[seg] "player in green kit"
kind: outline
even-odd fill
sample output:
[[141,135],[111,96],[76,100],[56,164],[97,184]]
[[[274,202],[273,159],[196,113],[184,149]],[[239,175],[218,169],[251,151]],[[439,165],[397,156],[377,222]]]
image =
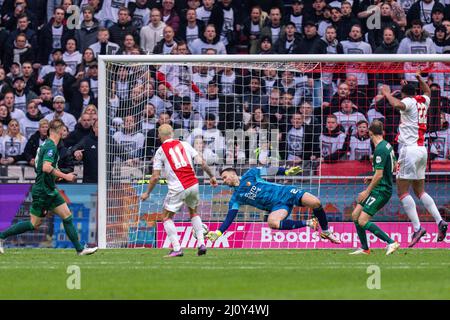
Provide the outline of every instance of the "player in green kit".
[[72,221],[73,220],[71,212],[66,202],[61,196],[56,188],[55,179],[62,179],[71,182],[75,180],[76,176],[72,173],[63,173],[57,167],[59,156],[57,150],[57,146],[62,136],[64,128],[64,123],[60,120],[52,120],[49,124],[49,137],[38,149],[35,161],[36,180],[32,188],[32,203],[30,211],[30,221],[17,223],[6,230],[0,233],[0,253],[4,253],[3,242],[7,237],[20,234],[37,229],[41,224],[43,219],[48,211],[52,211],[62,218],[65,231],[68,237],[75,246],[78,255],[89,255],[97,252],[97,247],[93,248],[85,248],[80,244],[77,231]]
[[401,246],[393,240],[375,224],[369,220],[390,200],[392,193],[392,187],[393,173],[396,163],[395,155],[392,147],[388,142],[383,139],[383,123],[375,119],[369,127],[369,132],[370,138],[375,147],[373,158],[373,169],[374,173],[371,178],[366,178],[364,182],[369,184],[367,188],[358,195],[357,201],[358,203],[352,214],[352,218],[356,226],[358,236],[361,243],[361,248],[349,254],[355,255],[360,254],[370,254],[366,233],[367,229],[387,244],[387,249],[386,256],[397,250]]

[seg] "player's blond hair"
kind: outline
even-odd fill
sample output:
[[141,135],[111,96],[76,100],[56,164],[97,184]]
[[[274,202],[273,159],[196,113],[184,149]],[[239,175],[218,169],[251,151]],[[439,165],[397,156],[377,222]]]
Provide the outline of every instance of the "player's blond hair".
[[62,120],[58,119],[54,119],[50,121],[49,126],[49,131],[58,132],[61,128],[65,126],[64,122]]
[[168,124],[163,124],[158,128],[158,132],[160,137],[169,137],[169,138],[173,137],[173,133],[174,134],[172,126],[171,126]]

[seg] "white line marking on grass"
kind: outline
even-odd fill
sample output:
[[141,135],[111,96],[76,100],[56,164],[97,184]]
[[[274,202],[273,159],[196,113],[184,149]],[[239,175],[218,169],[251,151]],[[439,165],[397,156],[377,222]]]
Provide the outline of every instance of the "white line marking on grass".
[[[267,266],[208,266],[197,266],[178,265],[173,267],[174,269],[195,270],[201,269],[202,270],[228,270],[226,271],[235,270],[267,270]],[[97,266],[95,265],[82,265],[83,270],[87,269],[100,271],[107,270],[160,270],[165,265],[155,265],[133,266],[123,267],[125,266],[116,266],[112,264],[110,265]],[[25,269],[23,270],[35,269],[44,270],[49,269],[53,270],[62,268],[63,267],[48,266],[16,265],[14,266],[0,266],[0,270],[14,270]],[[344,271],[350,269],[359,269],[364,270],[364,267],[354,266],[347,266],[343,268],[335,266],[305,266],[300,268],[302,270],[322,270],[326,269],[333,270],[340,270]],[[434,266],[425,267],[419,266],[386,266],[382,269],[390,269],[394,270],[399,269],[408,269],[415,270],[420,269],[424,270],[437,269],[442,269],[442,267]],[[277,270],[286,270],[293,271],[300,270],[298,266],[277,266]]]
[[[335,269],[344,268],[364,268],[373,263],[373,261],[355,262],[356,261],[340,262],[329,261],[321,263],[308,263],[302,264],[286,262],[288,263],[269,262],[271,261],[229,261],[220,263],[225,268],[242,267],[265,268],[269,269],[274,267],[279,268],[281,267],[286,268],[300,269],[309,268],[331,268]],[[205,267],[214,268],[220,264],[216,261],[198,260],[197,261],[187,260],[183,261],[165,260],[159,258],[148,261],[98,261],[94,260],[88,261],[76,261],[80,266],[85,267],[92,266],[101,269],[108,266],[121,267],[133,267],[141,265],[145,267],[151,263],[152,266],[163,267],[172,266],[176,268],[185,267],[192,268]],[[33,268],[60,267],[65,267],[70,261],[52,261],[52,262],[41,260],[43,261],[33,261],[31,265],[22,261],[0,261],[0,268],[14,267]],[[450,262],[440,262],[432,264],[428,263],[421,263],[397,261],[390,261],[386,258],[386,262],[390,265],[382,265],[383,268],[397,267],[398,268],[404,267],[419,268],[436,268],[450,266]]]

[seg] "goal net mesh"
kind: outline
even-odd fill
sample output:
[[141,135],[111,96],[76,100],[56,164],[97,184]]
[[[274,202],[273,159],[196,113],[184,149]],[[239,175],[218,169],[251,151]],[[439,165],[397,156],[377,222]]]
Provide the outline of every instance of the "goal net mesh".
[[[357,247],[356,234],[351,222],[351,215],[358,193],[364,190],[363,177],[371,175],[373,146],[368,137],[368,125],[375,119],[380,119],[384,124],[386,140],[393,145],[397,156],[399,146],[396,140],[400,116],[380,93],[380,85],[388,85],[398,98],[402,80],[415,84],[415,71],[420,65],[433,90],[426,141],[429,152],[427,174],[427,190],[434,199],[444,219],[448,220],[450,204],[448,185],[450,134],[449,128],[450,67],[443,63],[389,63],[243,62],[205,62],[200,63],[106,62],[106,96],[100,97],[106,106],[106,137],[106,246],[110,248],[151,247],[167,247],[169,243],[162,226],[162,206],[168,190],[164,176],[145,203],[139,200],[140,194],[145,191],[151,174],[153,156],[160,145],[157,128],[167,122],[175,128],[175,138],[189,142],[203,157],[218,177],[220,169],[234,166],[240,176],[249,168],[260,166],[302,166],[303,172],[294,177],[264,177],[269,181],[289,185],[296,185],[320,198],[334,230],[347,237],[344,247]],[[267,213],[254,208],[243,206],[228,234],[216,247],[284,248],[321,248],[321,241],[317,234],[306,229],[280,233],[267,227]],[[222,184],[217,188],[210,187],[208,178],[196,162],[195,170],[200,182],[200,203],[198,211],[203,221],[214,231],[225,218],[232,190]],[[407,241],[411,227],[394,190],[391,201],[374,217],[374,221],[383,221],[391,232]],[[182,247],[195,247],[196,241],[193,235],[187,208],[183,207],[174,217]],[[421,221],[430,223],[430,233],[437,232],[434,221],[417,200]],[[293,208],[290,218],[296,220],[312,218],[313,214],[304,208]],[[435,239],[430,238],[430,247],[437,247]]]

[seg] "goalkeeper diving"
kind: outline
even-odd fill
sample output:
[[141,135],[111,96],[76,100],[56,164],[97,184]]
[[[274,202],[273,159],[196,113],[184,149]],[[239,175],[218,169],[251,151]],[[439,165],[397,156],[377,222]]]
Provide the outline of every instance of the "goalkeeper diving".
[[[206,237],[212,241],[216,240],[227,230],[234,220],[238,212],[241,205],[249,205],[268,212],[269,214],[267,222],[270,228],[280,230],[289,230],[302,228],[307,226],[316,231],[319,223],[321,228],[321,238],[330,240],[333,243],[340,244],[341,242],[338,237],[328,230],[328,223],[326,215],[319,199],[313,195],[296,186],[288,186],[269,182],[260,177],[262,176],[285,175],[295,175],[302,171],[300,167],[293,167],[289,169],[281,167],[263,167],[250,169],[239,179],[235,168],[226,168],[220,171],[224,184],[234,188],[234,192],[230,200],[228,213],[224,221],[217,231],[209,231]],[[315,218],[310,219],[305,221],[288,219],[292,211],[295,206],[302,206],[312,209]]]

